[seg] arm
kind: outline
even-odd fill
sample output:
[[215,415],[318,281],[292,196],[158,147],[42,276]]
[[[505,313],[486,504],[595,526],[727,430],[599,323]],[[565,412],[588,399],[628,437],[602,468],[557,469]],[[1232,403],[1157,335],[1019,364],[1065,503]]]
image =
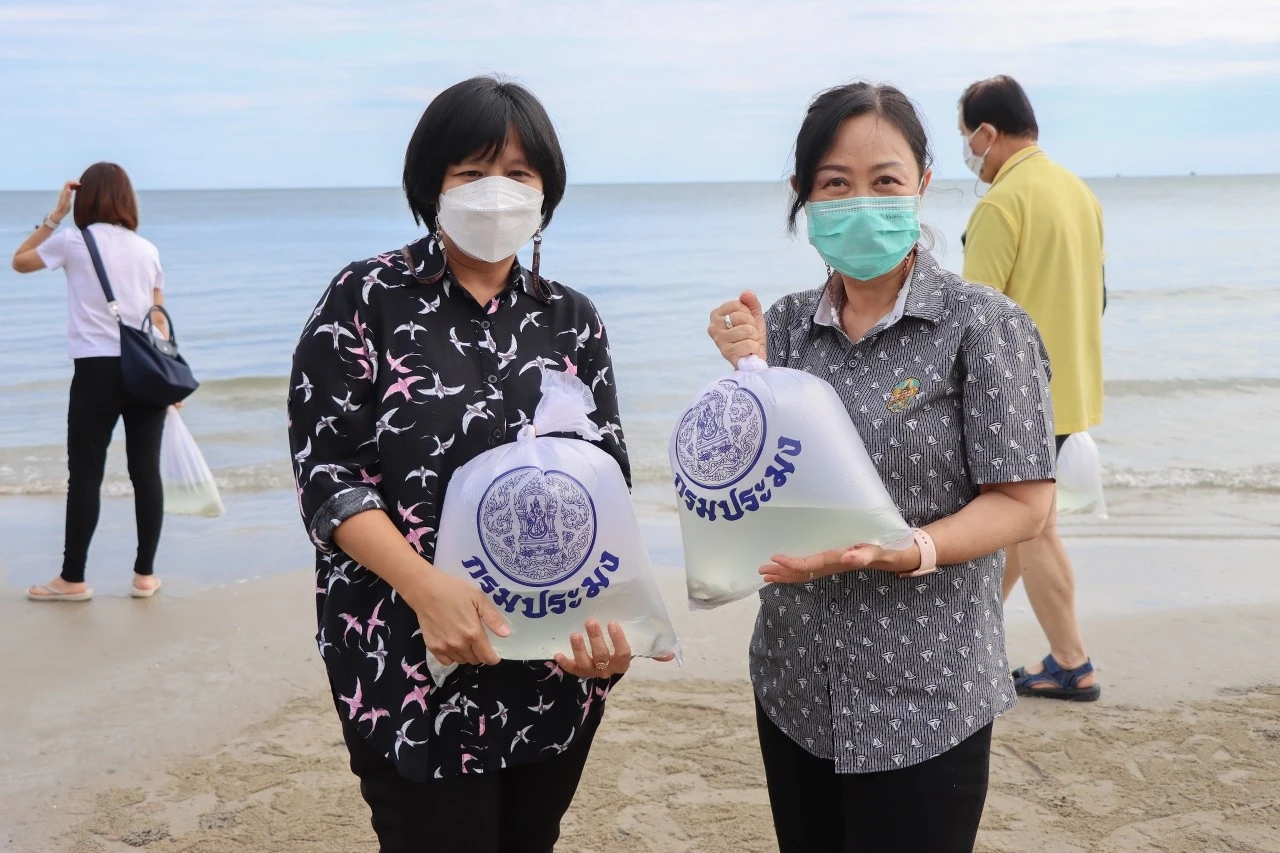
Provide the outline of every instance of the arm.
[[1018,231],[1003,211],[992,204],[980,202],[974,209],[967,228],[964,255],[963,277],[968,281],[986,284],[1002,292],[1006,292],[1017,255],[1019,238]]
[[336,546],[361,565],[388,582],[418,614],[426,646],[442,664],[498,662],[483,626],[503,636],[507,629],[493,604],[475,587],[441,573],[417,553],[392,522],[376,486],[380,463],[374,441],[377,407],[374,383],[344,346],[359,340],[355,321],[359,294],[343,287],[341,274],[327,291],[304,329],[295,353],[288,400],[289,434],[300,512],[316,548],[328,553]]
[[[80,185],[75,181],[67,181],[62,189],[56,207],[33,233],[27,237],[15,252],[12,261],[12,268],[19,273],[27,273],[44,269],[47,265],[36,249],[53,234],[55,229],[71,209],[73,192]],[[50,228],[48,224],[51,220],[55,228]]]

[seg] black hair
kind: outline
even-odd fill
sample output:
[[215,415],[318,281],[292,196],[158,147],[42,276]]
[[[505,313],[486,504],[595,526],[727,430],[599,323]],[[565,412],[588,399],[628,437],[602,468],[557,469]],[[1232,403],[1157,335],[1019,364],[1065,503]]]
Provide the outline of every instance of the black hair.
[[796,220],[811,190],[816,172],[822,158],[830,149],[842,123],[847,119],[871,113],[887,120],[901,132],[911,148],[922,178],[932,163],[927,134],[915,105],[898,89],[892,86],[858,82],[839,86],[821,92],[810,103],[795,144],[795,175],[796,193],[789,212],[788,229],[794,233]]
[[1039,131],[1034,112],[1026,93],[1017,81],[1006,75],[1000,75],[973,83],[965,90],[959,102],[963,123],[971,132],[984,123],[992,125],[999,133],[1018,138],[1037,139]]
[[437,203],[447,169],[475,154],[487,159],[501,156],[511,133],[515,133],[523,147],[529,164],[541,177],[544,197],[542,226],[546,226],[563,197],[567,179],[563,153],[550,117],[535,96],[521,85],[495,76],[482,75],[457,83],[437,95],[426,108],[411,138],[406,152],[403,176],[403,188],[415,221],[434,229]]

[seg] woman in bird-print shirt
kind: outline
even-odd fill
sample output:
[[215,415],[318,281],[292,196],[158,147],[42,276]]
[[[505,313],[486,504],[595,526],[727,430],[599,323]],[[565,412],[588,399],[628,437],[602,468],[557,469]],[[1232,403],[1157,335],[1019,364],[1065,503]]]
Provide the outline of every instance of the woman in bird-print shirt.
[[[519,85],[479,76],[448,88],[429,104],[408,146],[403,181],[410,209],[430,234],[414,243],[349,265],[336,276],[305,325],[295,356],[289,398],[290,436],[301,512],[316,547],[318,638],[351,760],[383,851],[551,851],[580,776],[608,691],[630,664],[630,650],[619,627],[588,623],[572,640],[572,655],[545,662],[499,661],[487,637],[508,631],[496,608],[476,587],[432,567],[439,516],[450,477],[466,461],[514,438],[535,411],[543,369],[574,371],[594,392],[602,447],[630,478],[604,328],[591,302],[581,294],[538,276],[538,243],[565,189],[565,166],[555,131],[540,102]],[[442,684],[435,684],[425,663],[428,649],[444,664],[461,664]],[[533,237],[533,270],[523,269],[514,256]]]

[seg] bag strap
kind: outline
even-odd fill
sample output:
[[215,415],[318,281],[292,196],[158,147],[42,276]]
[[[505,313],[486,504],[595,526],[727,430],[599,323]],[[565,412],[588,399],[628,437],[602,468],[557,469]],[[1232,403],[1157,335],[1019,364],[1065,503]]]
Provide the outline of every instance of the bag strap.
[[165,318],[168,329],[168,338],[170,343],[177,348],[176,334],[171,316],[167,310],[163,305],[156,304],[149,309],[141,327],[144,331],[150,333],[154,327],[152,315],[156,312],[161,313]]
[[118,323],[121,321],[118,303],[112,290],[95,238],[87,225],[81,232],[101,286],[108,303],[108,307]]

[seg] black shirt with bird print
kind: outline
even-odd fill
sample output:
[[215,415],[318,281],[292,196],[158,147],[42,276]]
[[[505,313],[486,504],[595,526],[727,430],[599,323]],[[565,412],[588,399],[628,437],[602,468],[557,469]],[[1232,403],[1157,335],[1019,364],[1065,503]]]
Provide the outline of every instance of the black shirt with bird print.
[[288,398],[289,433],[300,511],[316,549],[317,640],[340,717],[413,780],[482,773],[552,758],[595,729],[612,681],[577,679],[551,662],[504,661],[496,666],[461,666],[437,685],[427,671],[426,651],[415,612],[389,584],[342,553],[332,541],[334,529],[349,517],[370,509],[384,509],[405,539],[427,560],[433,559],[441,509],[452,473],[475,456],[515,438],[537,406],[543,369],[572,371],[592,389],[597,408],[592,417],[602,433],[601,448],[615,458],[630,483],[606,332],[591,301],[576,291],[531,274],[516,263],[505,291],[480,305],[449,273],[441,245],[430,235],[404,248],[347,265],[330,284],[307,322],[296,349]]

